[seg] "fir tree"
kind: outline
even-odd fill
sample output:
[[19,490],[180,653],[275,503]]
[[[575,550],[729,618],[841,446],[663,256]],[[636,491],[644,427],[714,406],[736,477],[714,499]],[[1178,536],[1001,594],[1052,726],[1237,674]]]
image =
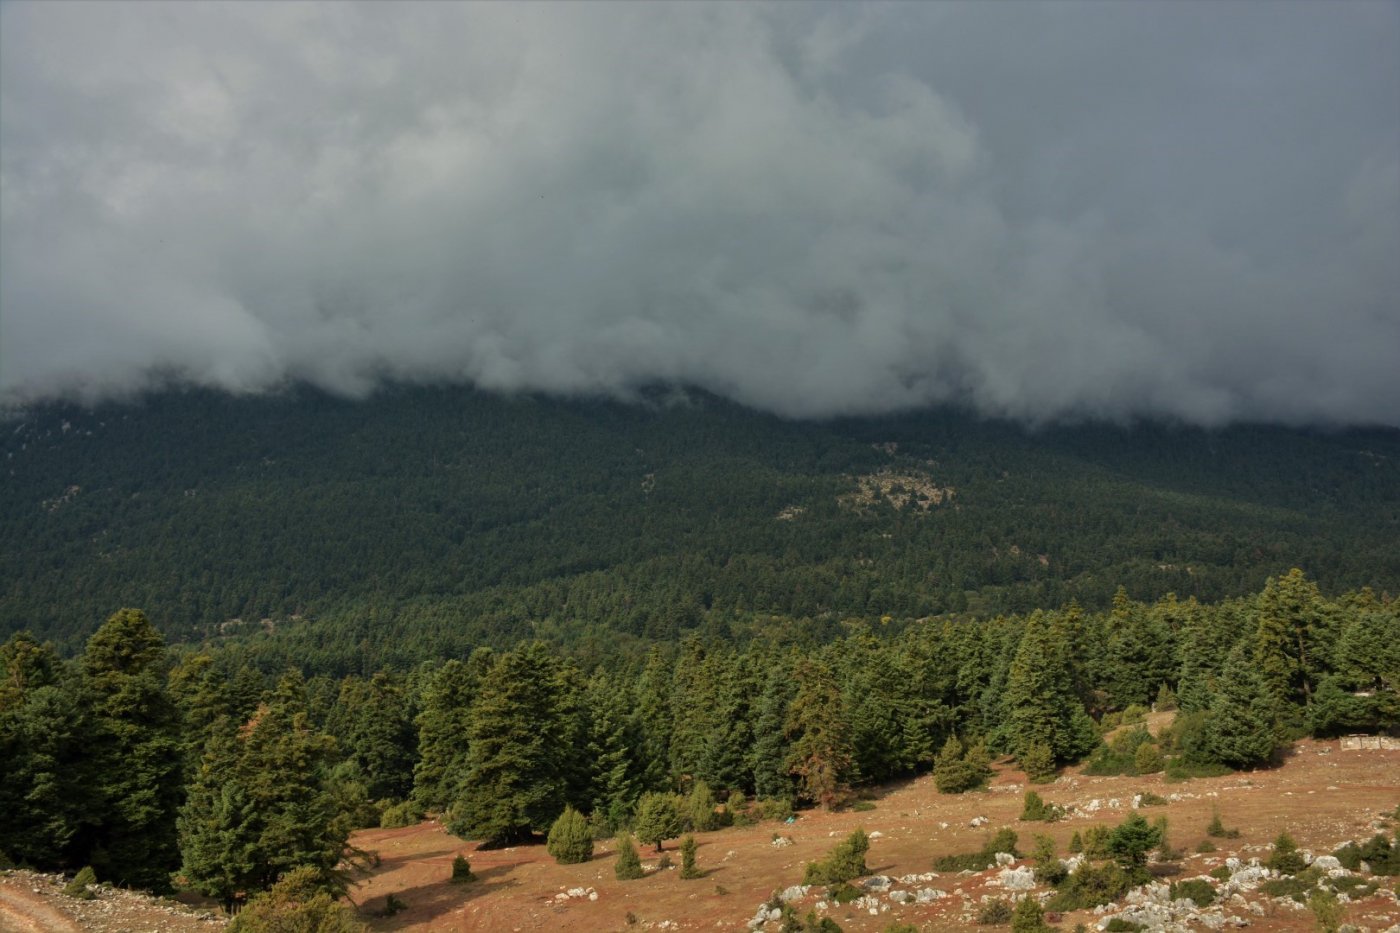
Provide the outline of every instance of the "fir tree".
[[566,806],[563,812],[550,828],[547,838],[547,851],[561,864],[575,864],[587,861],[593,856],[593,838],[591,829],[586,818],[570,806]]
[[328,772],[336,751],[333,739],[310,728],[300,674],[284,675],[268,703],[261,706],[248,721],[235,729],[231,723],[214,730],[179,818],[185,874],[195,889],[231,905],[238,894],[266,890],[283,874],[295,868],[309,868],[324,887],[333,891],[342,885],[335,869],[343,854],[350,827],[328,786]]
[[691,880],[702,877],[703,873],[697,869],[696,864],[697,843],[692,834],[687,834],[682,838],[679,846],[682,857],[682,865],[679,877],[684,880]]
[[846,799],[854,774],[853,765],[854,757],[840,693],[830,669],[819,661],[804,658],[794,670],[797,692],[788,710],[786,730],[790,743],[788,770],[797,777],[799,793],[808,800],[830,809]]
[[634,880],[643,877],[643,872],[637,850],[633,843],[630,835],[623,834],[618,841],[617,855],[614,864],[614,873],[617,880]]
[[431,676],[422,693],[422,707],[415,720],[418,731],[418,761],[414,768],[413,800],[426,809],[439,812],[446,809],[457,796],[459,782],[465,775],[471,705],[479,679],[468,665],[456,659],[448,661]]
[[1217,691],[1204,726],[1203,744],[1205,752],[1215,760],[1232,767],[1250,767],[1267,761],[1275,748],[1271,705],[1245,644],[1241,643],[1231,654],[1217,682]]
[[481,840],[488,845],[504,845],[528,840],[534,830],[547,827],[568,799],[569,747],[560,747],[555,737],[560,730],[555,662],[539,643],[502,655],[482,682],[471,714],[466,778],[450,813],[447,828],[456,835]]
[[1003,704],[1006,714],[1005,734],[1007,742],[1020,761],[1037,746],[1047,747],[1055,761],[1071,761],[1089,752],[1098,741],[1093,726],[1074,688],[1074,677],[1068,647],[1079,612],[1074,607],[1051,620],[1038,610],[1030,616],[1010,669]]
[[102,822],[95,830],[89,861],[99,875],[116,883],[158,890],[169,889],[169,874],[179,863],[175,818],[182,796],[182,748],[179,716],[167,690],[164,641],[141,610],[123,609],[112,615],[89,641],[81,661],[86,687],[92,698],[96,738],[91,753],[94,769],[102,775]]
[[648,792],[639,800],[633,829],[638,840],[642,842],[655,845],[657,853],[662,851],[664,840],[679,835],[684,828],[684,820],[679,802],[675,794]]

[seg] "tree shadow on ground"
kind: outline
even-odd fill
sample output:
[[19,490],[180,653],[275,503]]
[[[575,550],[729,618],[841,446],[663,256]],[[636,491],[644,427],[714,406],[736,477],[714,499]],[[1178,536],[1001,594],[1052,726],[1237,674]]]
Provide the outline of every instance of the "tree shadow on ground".
[[[517,884],[508,879],[509,873],[521,863],[512,863],[473,871],[476,880],[458,883],[450,881],[445,873],[443,879],[380,894],[365,899],[357,905],[356,913],[363,920],[370,921],[374,929],[383,930],[396,929],[409,924],[430,921],[458,910],[473,900]],[[392,917],[382,917],[379,912],[384,908],[387,896],[391,895],[406,906]]]

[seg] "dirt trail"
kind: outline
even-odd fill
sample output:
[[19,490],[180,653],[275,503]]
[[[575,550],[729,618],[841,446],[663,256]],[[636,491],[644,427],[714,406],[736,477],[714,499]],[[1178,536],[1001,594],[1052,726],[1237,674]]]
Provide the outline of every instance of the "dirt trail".
[[0,883],[0,930],[4,933],[77,933],[81,928],[65,915],[49,906],[42,897],[14,884]]

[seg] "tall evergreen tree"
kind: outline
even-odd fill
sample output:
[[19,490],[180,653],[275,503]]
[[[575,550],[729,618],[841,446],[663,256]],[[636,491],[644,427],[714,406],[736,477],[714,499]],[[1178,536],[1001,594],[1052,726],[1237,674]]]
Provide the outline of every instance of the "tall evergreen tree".
[[1057,762],[1071,761],[1091,750],[1098,739],[1093,726],[1075,689],[1075,678],[1067,647],[1071,640],[1070,629],[1079,611],[1073,608],[1052,618],[1038,611],[1031,614],[1010,668],[1004,700],[1006,741],[1019,759],[1037,745],[1047,746]]
[[96,737],[91,753],[95,771],[103,776],[101,787],[103,820],[92,836],[90,863],[100,877],[119,883],[157,890],[169,889],[169,873],[180,863],[174,819],[183,797],[181,723],[167,688],[164,641],[142,611],[126,608],[112,615],[88,642],[81,664],[93,706]]
[[350,826],[329,787],[329,772],[336,755],[334,738],[311,729],[300,676],[294,672],[282,677],[268,704],[263,705],[240,727],[225,719],[213,731],[180,817],[184,874],[194,888],[229,905],[239,896],[269,889],[278,877],[296,867],[310,867],[331,888],[339,884],[336,868],[344,852]]
[[1267,762],[1275,747],[1273,696],[1264,688],[1264,679],[1256,669],[1247,643],[1241,642],[1230,655],[1217,681],[1217,690],[1205,722],[1204,750],[1216,760],[1232,767],[1247,767]]
[[427,810],[444,811],[456,797],[461,779],[465,777],[471,706],[479,680],[469,664],[453,659],[448,661],[431,676],[423,690],[422,707],[415,720],[418,730],[418,761],[414,769],[413,799]]
[[466,776],[449,815],[448,831],[492,845],[503,845],[528,840],[533,831],[547,829],[569,798],[569,776],[574,769],[574,748],[560,747],[557,738],[561,734],[558,665],[541,643],[535,643],[502,655],[483,680],[471,712]]
[[786,730],[790,745],[787,770],[797,778],[799,793],[807,800],[830,809],[845,799],[856,776],[850,730],[842,704],[840,691],[830,667],[810,657],[799,662],[794,670],[797,692],[788,710]]
[[18,633],[0,648],[0,853],[11,859],[43,869],[72,869],[88,863],[90,838],[103,816],[101,795],[94,790],[102,778],[89,757],[96,740],[88,698],[76,673],[62,665],[50,646],[37,644],[27,633]]

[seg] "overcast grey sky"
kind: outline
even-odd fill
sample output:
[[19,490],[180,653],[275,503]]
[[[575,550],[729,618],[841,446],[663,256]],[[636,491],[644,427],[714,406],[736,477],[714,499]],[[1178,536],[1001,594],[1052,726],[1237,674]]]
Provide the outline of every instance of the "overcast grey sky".
[[951,401],[1018,418],[1170,416],[1213,425],[1241,419],[1400,425],[1400,2],[778,4],[130,3],[0,3],[0,396],[9,401],[123,393],[171,377],[238,390],[264,390],[297,378],[356,395],[387,379],[467,382],[490,388],[619,393],[655,381],[690,384],[787,416],[864,413]]

